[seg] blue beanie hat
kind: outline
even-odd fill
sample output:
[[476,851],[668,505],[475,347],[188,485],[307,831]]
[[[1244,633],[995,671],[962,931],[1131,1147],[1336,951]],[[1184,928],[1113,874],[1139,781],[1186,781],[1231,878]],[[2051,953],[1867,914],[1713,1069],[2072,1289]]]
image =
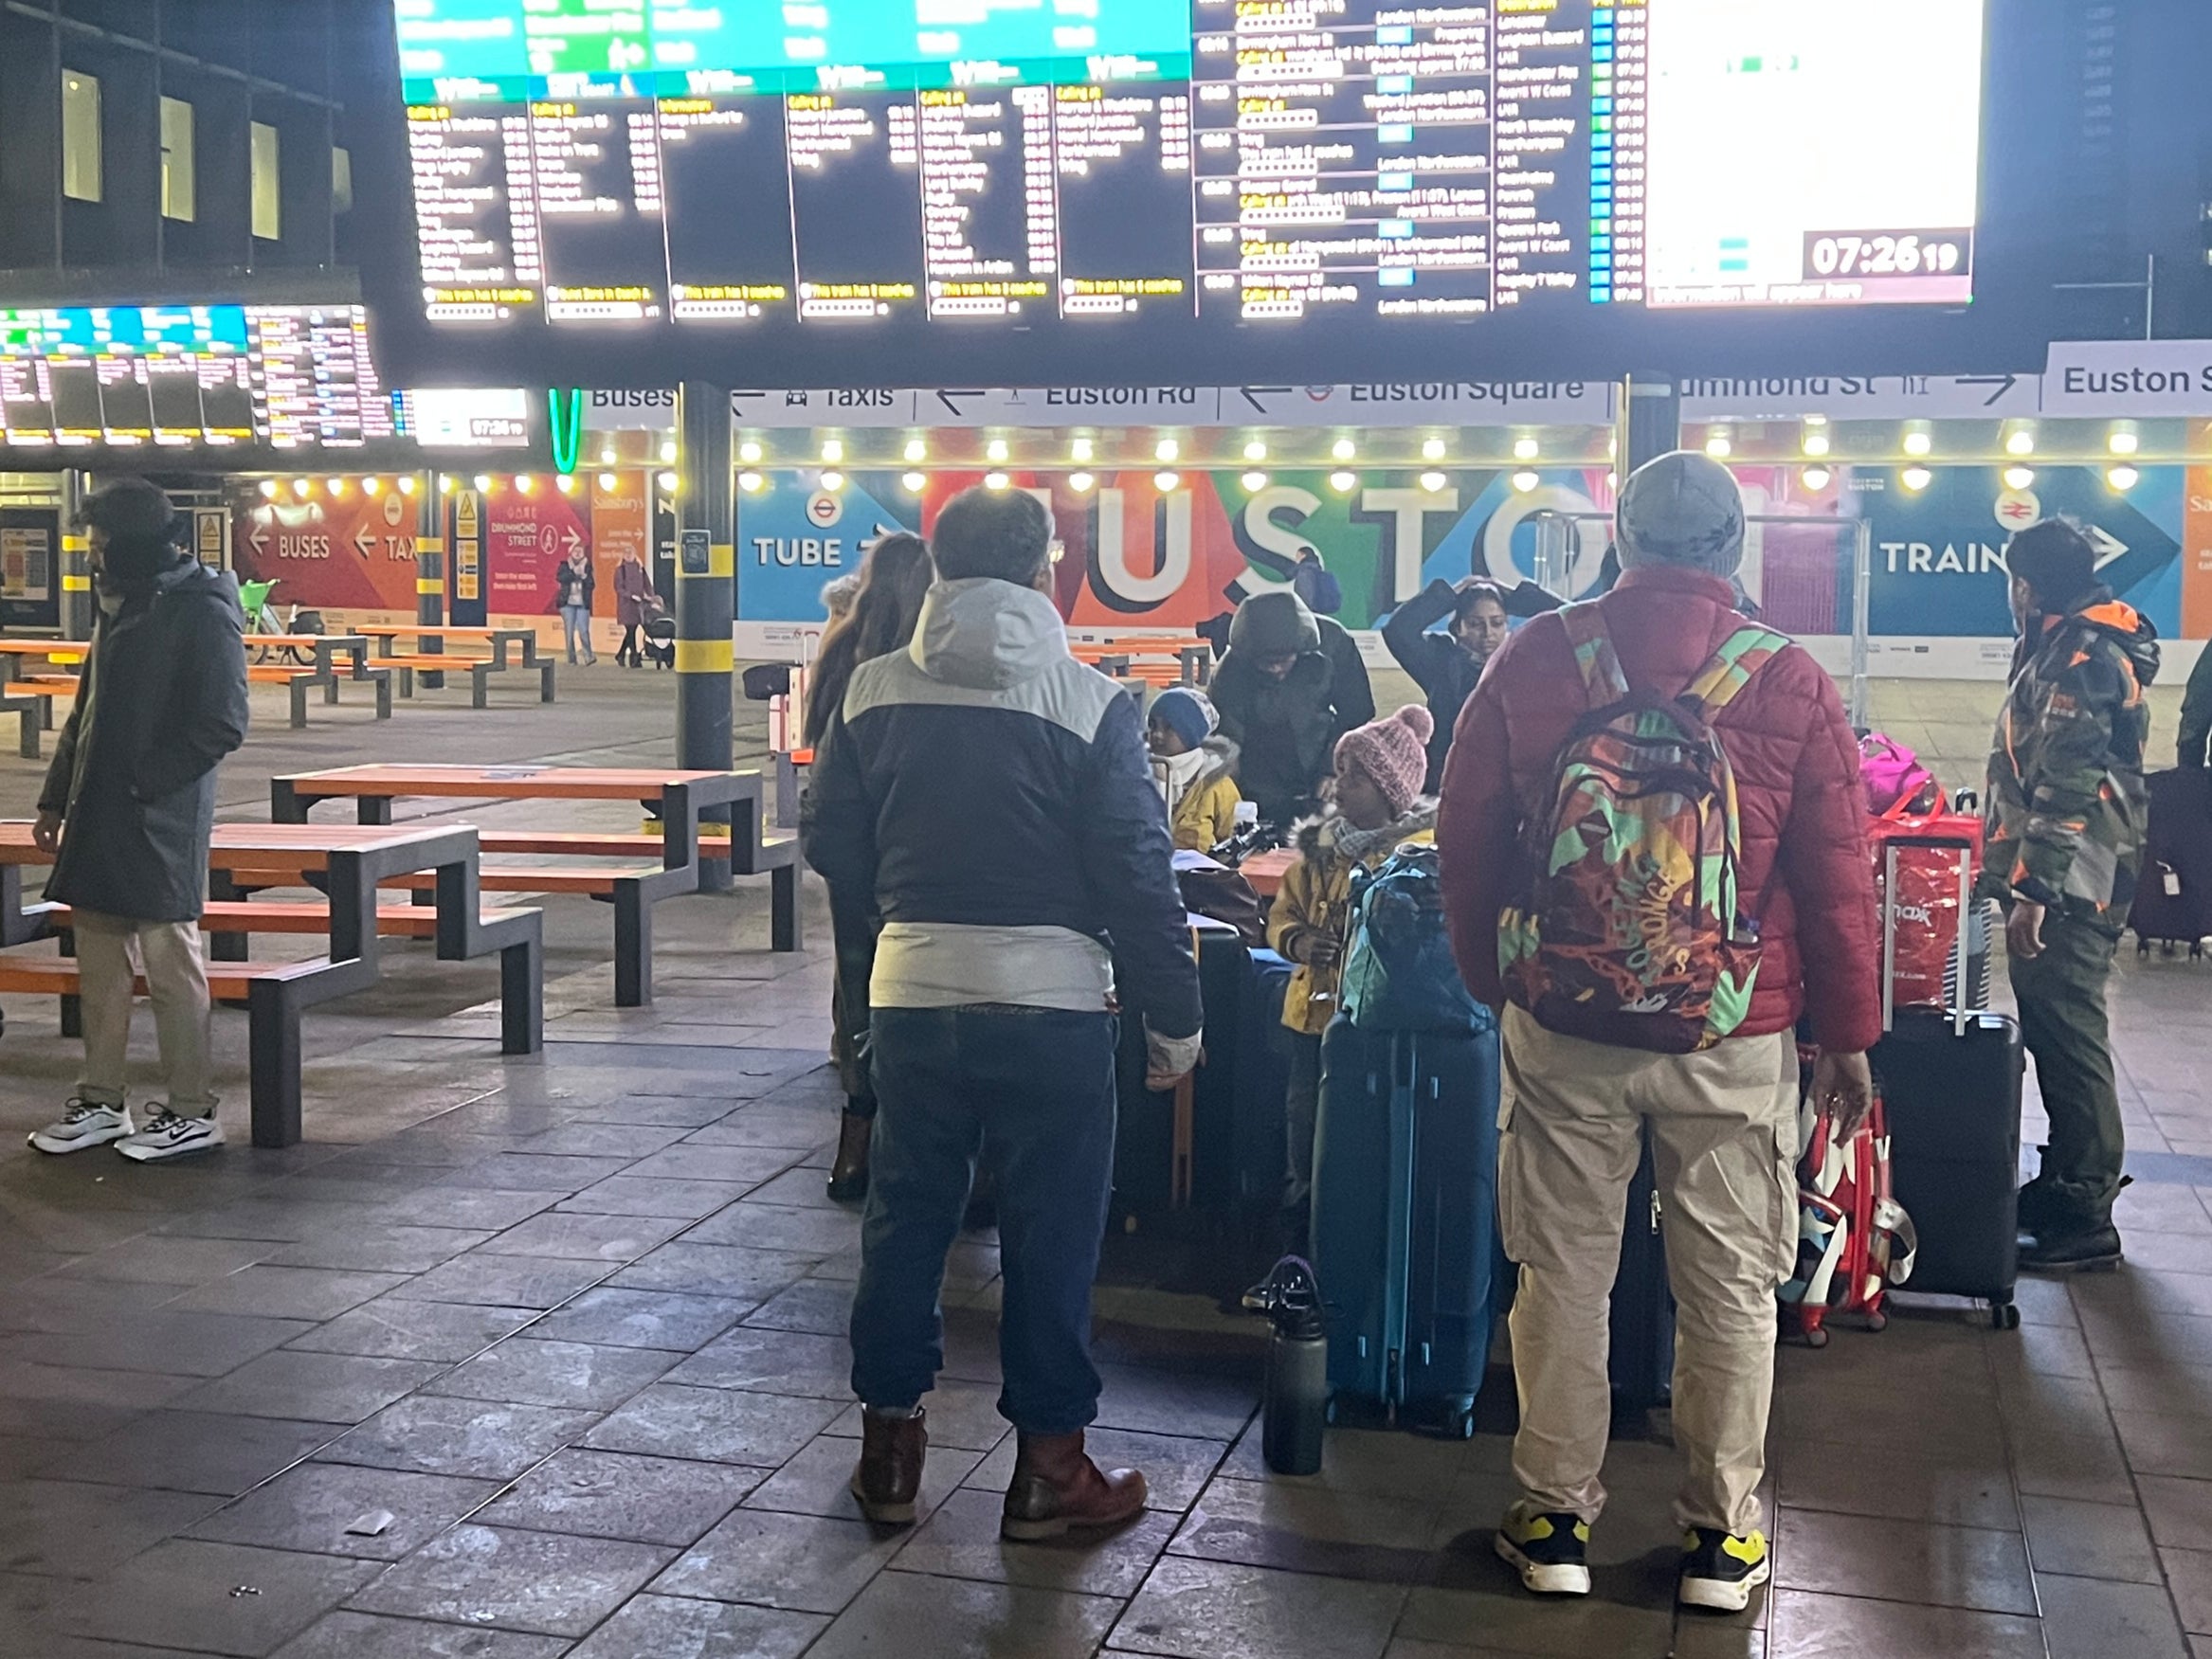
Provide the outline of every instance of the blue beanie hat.
[[1175,687],[1162,692],[1154,700],[1147,718],[1166,726],[1192,748],[1198,748],[1218,728],[1219,716],[1209,699],[1200,693],[1187,688]]

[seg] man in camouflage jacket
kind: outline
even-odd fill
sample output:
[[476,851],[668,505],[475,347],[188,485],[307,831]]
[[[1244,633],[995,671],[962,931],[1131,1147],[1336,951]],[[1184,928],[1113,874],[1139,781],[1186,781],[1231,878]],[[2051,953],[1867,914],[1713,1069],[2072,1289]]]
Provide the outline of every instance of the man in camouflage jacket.
[[2143,769],[2149,720],[2143,691],[2155,676],[2160,656],[2151,625],[2097,582],[2094,546],[2073,525],[2051,518],[2014,536],[2005,552],[2021,641],[1988,766],[1985,890],[2009,903],[2006,935],[2010,978],[2051,1127],[2039,1175],[2021,1194],[2020,1224],[2037,1239],[2022,1264],[2056,1270],[2105,1265],[2121,1255],[2111,1209],[2122,1182],[2124,1141],[2106,1008],[2106,984],[2135,891],[2148,813]]

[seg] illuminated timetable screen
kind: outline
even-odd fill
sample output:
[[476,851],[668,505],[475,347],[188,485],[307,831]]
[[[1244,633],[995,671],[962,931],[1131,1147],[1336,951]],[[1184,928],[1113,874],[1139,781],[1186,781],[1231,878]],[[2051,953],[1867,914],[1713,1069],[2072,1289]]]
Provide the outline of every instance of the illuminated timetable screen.
[[13,447],[217,444],[349,447],[395,436],[394,408],[371,362],[364,308],[215,304],[0,309],[0,442]]
[[1480,4],[1305,0],[395,0],[427,316],[441,324],[861,329],[904,319],[960,329],[1095,330],[1164,316],[1199,327],[1288,327],[1328,317],[1467,319],[1522,308],[1568,318],[1584,307],[1717,308],[1967,302],[1972,296],[1984,0],[1493,0]]

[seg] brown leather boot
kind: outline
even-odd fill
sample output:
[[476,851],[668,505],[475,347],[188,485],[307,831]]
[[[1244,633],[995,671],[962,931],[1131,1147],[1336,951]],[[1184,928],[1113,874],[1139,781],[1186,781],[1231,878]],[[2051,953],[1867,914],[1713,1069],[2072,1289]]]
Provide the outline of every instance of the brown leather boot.
[[849,1487],[868,1520],[880,1524],[910,1524],[916,1520],[917,1493],[927,1449],[926,1413],[917,1407],[911,1416],[885,1416],[864,1409],[861,1454]]
[[842,1116],[840,1140],[827,1184],[828,1198],[837,1202],[854,1201],[864,1198],[868,1188],[869,1162],[873,1117],[846,1109]]
[[1019,1434],[1016,1463],[1004,1507],[1001,1536],[1013,1541],[1035,1541],[1061,1537],[1072,1529],[1100,1529],[1120,1525],[1142,1513],[1149,1490],[1142,1472],[1125,1469],[1103,1472],[1085,1453],[1082,1431],[1052,1437]]

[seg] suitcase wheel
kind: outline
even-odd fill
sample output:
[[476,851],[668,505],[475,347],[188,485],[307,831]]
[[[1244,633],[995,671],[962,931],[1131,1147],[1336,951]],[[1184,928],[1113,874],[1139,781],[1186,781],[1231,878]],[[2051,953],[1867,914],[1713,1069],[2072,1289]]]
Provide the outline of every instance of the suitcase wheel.
[[2020,1310],[2016,1305],[2008,1302],[1991,1305],[1990,1319],[1992,1328],[2002,1331],[2017,1330],[2021,1323]]

